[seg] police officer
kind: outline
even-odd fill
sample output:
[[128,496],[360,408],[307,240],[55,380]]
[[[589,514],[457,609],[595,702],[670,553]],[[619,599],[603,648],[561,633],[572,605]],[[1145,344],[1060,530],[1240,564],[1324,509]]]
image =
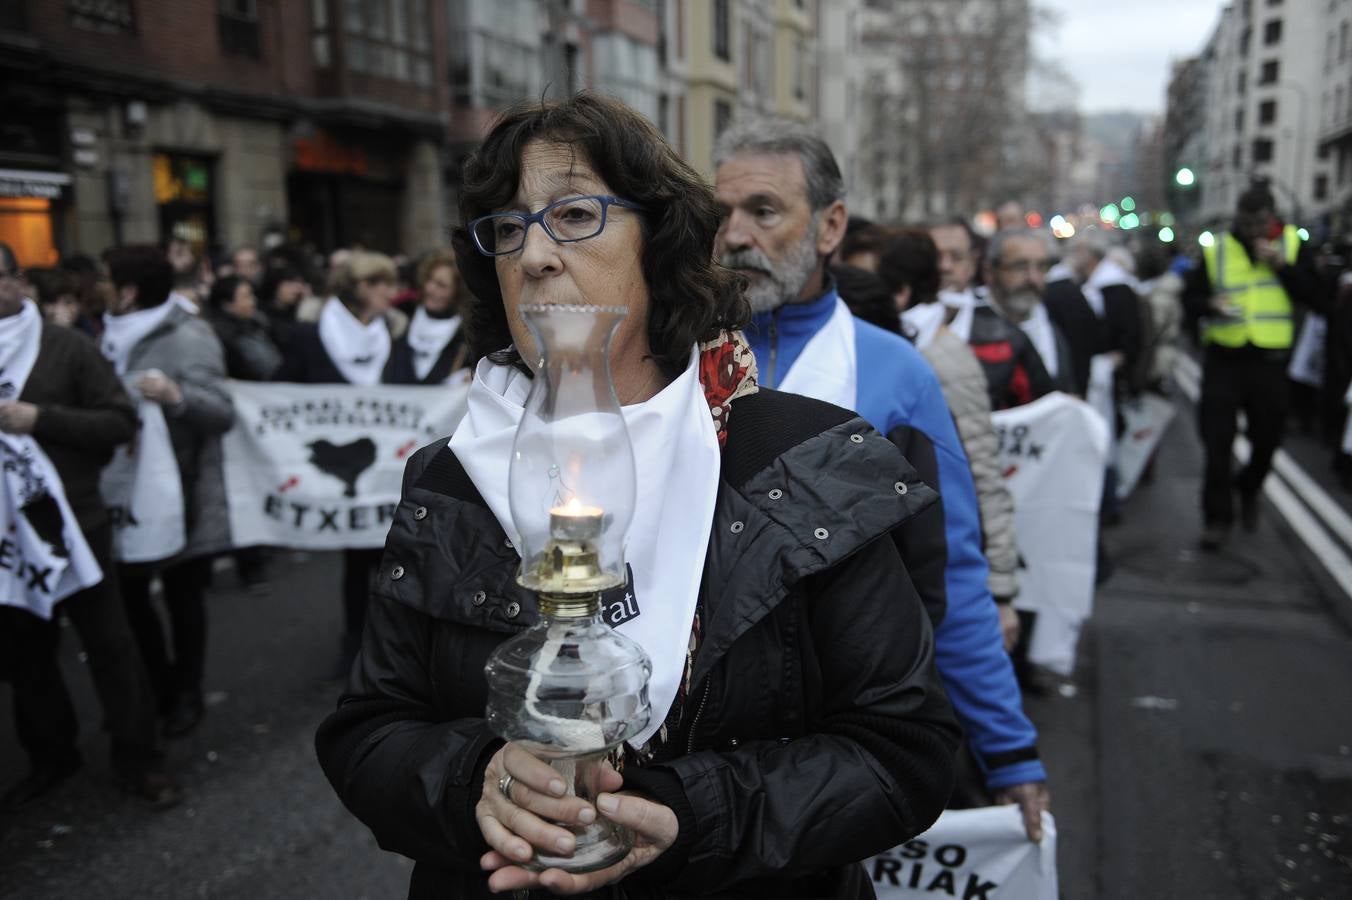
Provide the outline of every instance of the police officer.
[[[1310,251],[1305,248],[1294,226],[1285,225],[1276,217],[1273,196],[1265,184],[1251,185],[1239,198],[1233,227],[1204,249],[1204,264],[1193,267],[1184,292],[1184,304],[1198,321],[1204,356],[1199,421],[1206,457],[1202,500],[1204,524],[1202,548],[1215,551],[1225,543],[1234,519],[1234,494],[1239,494],[1241,523],[1247,532],[1256,528],[1258,494],[1280,441],[1288,406],[1287,366],[1294,336],[1293,309],[1297,302],[1322,312],[1327,302],[1319,286]],[[1232,479],[1231,461],[1238,411],[1245,412],[1251,452],[1249,463]]]

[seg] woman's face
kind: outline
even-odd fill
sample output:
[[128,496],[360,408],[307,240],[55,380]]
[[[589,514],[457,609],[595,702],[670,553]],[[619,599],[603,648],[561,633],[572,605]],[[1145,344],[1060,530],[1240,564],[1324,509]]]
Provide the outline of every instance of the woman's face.
[[366,315],[371,320],[384,314],[390,308],[396,288],[394,281],[386,277],[379,276],[374,278],[357,281],[356,292],[360,307],[360,313]]
[[[535,222],[527,230],[523,247],[515,253],[495,257],[496,270],[513,341],[523,359],[534,368],[540,356],[519,310],[526,305],[586,305],[627,307],[628,311],[612,342],[611,361],[618,385],[621,374],[635,374],[648,366],[644,359],[650,355],[647,328],[650,295],[641,267],[642,241],[641,224],[636,211],[611,205],[603,232],[590,239],[558,244]],[[516,195],[503,211],[534,212],[557,200],[581,195],[607,195],[613,193],[586,161],[565,145],[536,141],[528,144],[522,154],[520,180]]]
[[432,269],[422,287],[422,302],[428,312],[441,314],[454,307],[456,299],[456,287],[454,275],[451,267],[442,265]]
[[251,319],[256,311],[256,299],[251,285],[246,281],[241,281],[236,287],[234,294],[229,303],[224,308],[229,315],[242,319]]
[[55,326],[66,327],[74,327],[79,317],[81,311],[79,302],[76,296],[72,294],[61,294],[54,301],[42,304],[42,310],[47,321]]

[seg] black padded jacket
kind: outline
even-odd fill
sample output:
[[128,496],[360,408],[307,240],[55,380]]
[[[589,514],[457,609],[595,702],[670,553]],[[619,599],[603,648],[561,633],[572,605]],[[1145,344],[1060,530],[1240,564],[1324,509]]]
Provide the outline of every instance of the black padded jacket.
[[[889,533],[937,499],[893,445],[852,413],[814,400],[766,390],[733,402],[701,592],[703,632],[691,679],[696,714],[682,717],[678,745],[688,752],[643,768],[626,767],[626,785],[672,807],[681,825],[677,843],[651,865],[595,895],[613,898],[753,897],[872,898],[872,886],[859,861],[921,833],[937,818],[950,794],[959,729],[935,671],[931,627]],[[416,859],[409,897],[487,897],[486,878],[476,863],[486,849],[473,814],[488,760],[501,744],[485,723],[484,661],[498,643],[536,619],[535,596],[515,585],[517,554],[444,440],[418,451],[407,467],[403,493],[375,585],[361,652],[338,708],[320,727],[316,742],[320,762],[342,800],[373,832],[382,847]]]

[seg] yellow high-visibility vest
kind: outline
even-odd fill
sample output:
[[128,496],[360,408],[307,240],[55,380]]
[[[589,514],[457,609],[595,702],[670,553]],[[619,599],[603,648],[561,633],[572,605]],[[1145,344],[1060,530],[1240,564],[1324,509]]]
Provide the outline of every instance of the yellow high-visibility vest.
[[[1249,344],[1265,349],[1289,349],[1293,342],[1292,302],[1276,275],[1266,263],[1251,259],[1239,241],[1227,231],[1212,246],[1204,248],[1204,258],[1213,293],[1226,293],[1233,304],[1242,310],[1242,318],[1233,321],[1213,320],[1203,331],[1203,341],[1234,349]],[[1282,238],[1287,264],[1294,264],[1302,243],[1295,226],[1284,227]]]

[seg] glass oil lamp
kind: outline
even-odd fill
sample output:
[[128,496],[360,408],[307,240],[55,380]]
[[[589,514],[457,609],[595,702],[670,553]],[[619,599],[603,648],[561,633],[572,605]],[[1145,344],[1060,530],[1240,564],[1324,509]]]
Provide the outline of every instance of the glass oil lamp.
[[[521,560],[518,584],[538,594],[539,619],[534,625],[500,645],[486,663],[488,723],[502,739],[517,741],[557,769],[569,793],[595,803],[599,770],[610,751],[645,729],[650,713],[647,687],[652,665],[642,647],[604,622],[600,592],[625,585],[624,542],[633,515],[636,485],[633,451],[609,371],[609,342],[627,310],[588,306],[527,306],[521,311],[537,345],[533,382],[513,446],[509,480],[509,502]],[[591,825],[559,823],[577,836],[572,856],[557,856],[538,850],[527,868],[583,872],[604,868],[625,857],[633,841],[627,830],[599,816]]]

